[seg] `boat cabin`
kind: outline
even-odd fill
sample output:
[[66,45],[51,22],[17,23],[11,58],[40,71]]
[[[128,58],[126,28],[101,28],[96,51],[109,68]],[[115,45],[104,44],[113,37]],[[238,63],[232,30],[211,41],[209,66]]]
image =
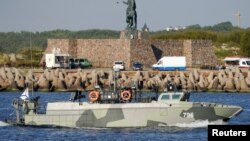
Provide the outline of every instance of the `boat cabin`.
[[168,102],[173,102],[188,101],[189,99],[190,93],[186,92],[163,92],[163,94],[162,92],[158,98],[157,102],[167,103]]

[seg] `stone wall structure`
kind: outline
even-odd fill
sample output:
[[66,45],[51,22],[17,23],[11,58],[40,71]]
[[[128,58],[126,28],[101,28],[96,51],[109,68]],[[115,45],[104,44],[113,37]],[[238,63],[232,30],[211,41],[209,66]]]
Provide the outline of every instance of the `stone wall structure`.
[[212,47],[212,41],[208,40],[165,40],[131,39],[48,39],[48,46],[45,53],[51,53],[54,48],[59,48],[61,51],[61,53],[67,53],[76,58],[85,58],[89,59],[92,63],[94,67],[112,67],[113,61],[117,60],[121,60],[125,62],[126,67],[130,67],[134,61],[139,61],[143,63],[147,67],[149,67],[162,57],[165,56],[186,56],[187,67],[196,67],[204,65],[215,65],[217,60]]

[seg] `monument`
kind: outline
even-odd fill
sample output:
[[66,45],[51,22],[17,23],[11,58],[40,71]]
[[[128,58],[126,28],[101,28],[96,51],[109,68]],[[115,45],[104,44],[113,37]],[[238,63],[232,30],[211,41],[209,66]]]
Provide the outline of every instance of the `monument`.
[[126,16],[126,20],[127,26],[125,30],[121,32],[121,34],[120,38],[122,39],[126,38],[124,39],[140,39],[141,37],[141,32],[137,30],[137,19],[136,4],[135,0],[126,0],[128,1],[123,1],[123,3],[127,5]]
[[124,4],[128,5],[126,13],[126,17],[127,27],[128,30],[136,30],[137,28],[137,15],[136,8],[136,4],[135,0],[128,0],[127,2],[123,1]]
[[[137,21],[136,0],[127,0],[122,2],[126,5],[126,16],[124,18],[126,22],[126,26],[124,30],[120,33],[120,39],[48,39],[47,48],[44,54],[52,52],[53,48],[58,47],[65,54],[69,54],[75,58],[86,58],[91,61],[94,67],[98,67],[105,68],[112,67],[114,61],[120,60],[124,61],[126,70],[132,67],[133,62],[138,61],[144,64],[144,66],[149,68],[158,61],[158,59],[164,56],[186,56],[187,67],[197,67],[203,65],[211,65],[216,64],[216,57],[213,51],[213,46],[212,41],[208,40],[164,40],[150,39],[149,34],[149,29],[146,24],[144,26],[141,31],[138,30]],[[41,61],[44,61],[44,57]]]

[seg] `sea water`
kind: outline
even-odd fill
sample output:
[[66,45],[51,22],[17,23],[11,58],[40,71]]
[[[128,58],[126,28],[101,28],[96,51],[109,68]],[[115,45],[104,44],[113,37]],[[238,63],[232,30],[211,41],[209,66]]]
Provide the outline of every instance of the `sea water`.
[[[190,97],[190,101],[203,102],[212,102],[233,105],[237,105],[243,107],[243,112],[237,116],[232,118],[229,122],[217,121],[213,122],[205,121],[198,121],[193,123],[187,124],[177,124],[169,126],[158,127],[140,128],[114,128],[116,129],[108,128],[52,128],[30,127],[25,127],[13,126],[6,123],[3,121],[7,118],[12,117],[16,114],[11,105],[11,103],[14,98],[18,98],[21,94],[20,92],[0,92],[0,141],[25,141],[29,140],[36,141],[44,140],[51,141],[70,141],[68,140],[81,141],[89,140],[94,141],[116,140],[120,141],[141,140],[145,141],[150,140],[158,141],[156,140],[178,141],[182,140],[189,141],[207,141],[207,125],[212,124],[220,124],[218,125],[227,124],[250,124],[250,93],[246,94],[232,93],[192,93]],[[70,93],[34,93],[34,96],[40,96],[41,105],[51,101],[69,100],[70,96]]]

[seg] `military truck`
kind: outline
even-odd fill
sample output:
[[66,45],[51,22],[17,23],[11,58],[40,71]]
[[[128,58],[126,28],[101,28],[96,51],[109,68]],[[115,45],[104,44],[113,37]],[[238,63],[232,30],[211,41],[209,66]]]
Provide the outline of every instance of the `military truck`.
[[72,69],[79,68],[83,68],[81,69],[85,68],[89,68],[92,67],[92,64],[88,59],[84,58],[70,58],[69,61],[69,67]]

